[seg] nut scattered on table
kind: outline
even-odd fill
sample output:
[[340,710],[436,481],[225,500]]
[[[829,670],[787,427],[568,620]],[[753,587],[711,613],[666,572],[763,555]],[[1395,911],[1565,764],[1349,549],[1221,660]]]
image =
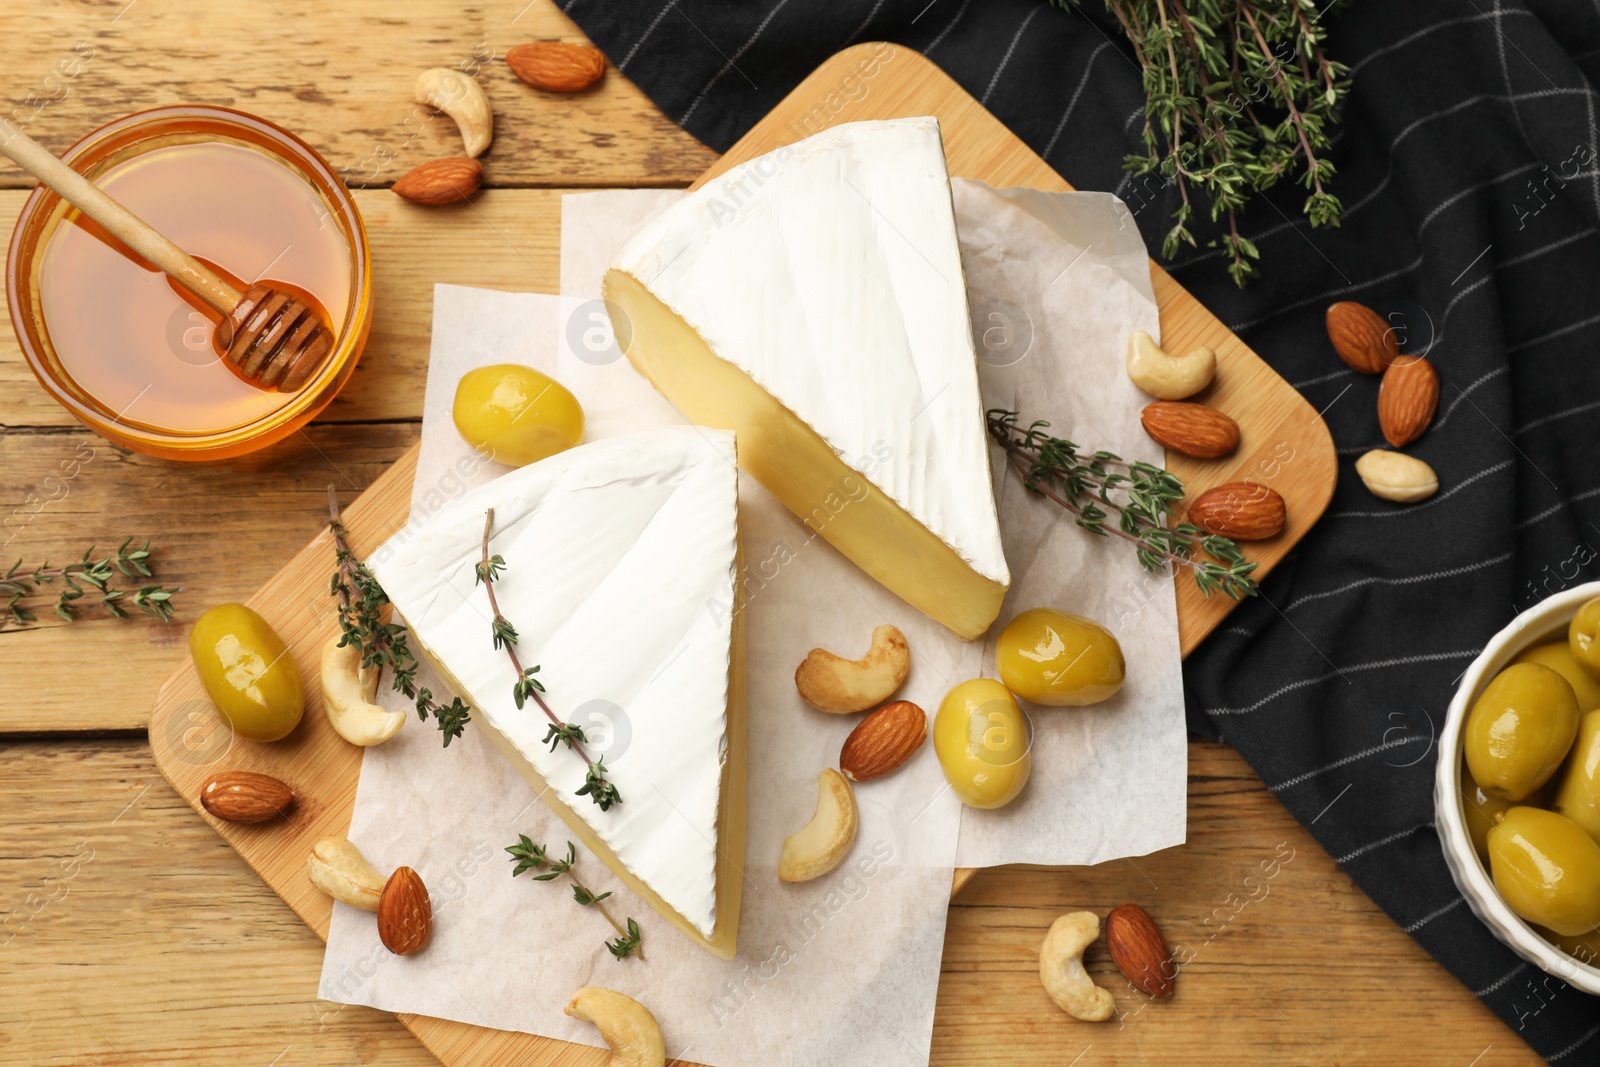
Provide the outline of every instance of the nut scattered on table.
[[814,648],[796,670],[795,681],[801,697],[814,707],[826,712],[843,714],[867,710],[887,701],[904,681],[909,671],[910,657],[909,647],[902,632],[896,626],[885,624],[874,629],[870,650],[860,660],[850,660],[820,648]]
[[475,158],[488,148],[493,138],[493,115],[485,93],[473,78],[459,71],[446,68],[431,68],[419,74],[414,87],[414,98],[416,102],[436,109],[450,116],[458,127],[463,139],[467,156]]
[[1114,909],[1106,920],[1106,938],[1108,950],[1119,970],[1135,988],[1150,996],[1164,998],[1173,996],[1176,968],[1169,945],[1150,915],[1137,905],[1125,904]]
[[364,857],[356,846],[345,838],[332,837],[320,840],[315,844],[307,862],[308,878],[315,887],[337,900],[362,910],[376,913],[387,881]]
[[1377,312],[1357,302],[1344,301],[1332,304],[1326,311],[1325,322],[1328,335],[1339,357],[1352,369],[1365,374],[1382,374],[1398,355],[1398,335]]
[[1440,380],[1436,369],[1430,361],[1419,357],[1401,356],[1394,360],[1384,374],[1378,397],[1378,411],[1380,426],[1387,442],[1396,448],[1405,446],[1420,437],[1432,421],[1440,396]]
[[1206,491],[1189,506],[1188,520],[1208,532],[1240,541],[1264,540],[1277,536],[1286,523],[1286,505],[1281,495],[1269,487],[1254,482],[1240,481],[1227,483]]
[[1092,1022],[1105,1021],[1116,1011],[1114,997],[1110,992],[1096,985],[1083,966],[1082,954],[1099,937],[1100,923],[1098,916],[1091,912],[1075,912],[1057,918],[1046,935],[1040,950],[1040,978],[1047,993],[1057,1006],[1073,1018]]
[[664,1041],[659,1026],[651,1013],[639,1002],[619,992],[599,987],[583,987],[576,991],[564,1009],[566,1015],[595,1025],[612,1053],[608,1067],[665,1067]]
[[341,644],[343,635],[335,635],[323,647],[320,666],[320,677],[322,700],[330,725],[346,742],[365,747],[379,744],[393,737],[404,724],[407,716],[403,710],[389,710],[375,703],[380,671],[376,666],[361,668],[362,648],[353,641]]
[[1146,406],[1141,413],[1141,423],[1151,438],[1168,449],[1193,458],[1212,459],[1229,455],[1238,448],[1240,441],[1240,428],[1234,419],[1222,412],[1198,403],[1188,402],[1159,401]]
[[245,824],[257,824],[284,816],[295,806],[295,796],[290,786],[280,780],[268,775],[246,771],[226,771],[210,776],[203,785],[200,795],[201,805],[213,816],[224,821]]
[[403,956],[415,953],[425,946],[431,933],[432,914],[429,894],[421,878],[412,868],[401,866],[391,874],[380,896],[377,912],[377,926],[380,940],[392,953]]
[[914,703],[901,700],[887,703],[861,720],[847,738],[841,749],[839,765],[844,776],[856,782],[863,782],[888,774],[902,765],[920,748],[927,736],[927,716],[923,709]]
[[858,811],[851,784],[839,771],[829,768],[819,774],[817,804],[813,816],[805,826],[785,840],[778,866],[778,877],[788,882],[808,881],[828,873],[840,863],[853,845],[858,829]]
[[606,62],[603,53],[598,48],[564,42],[547,41],[515,46],[506,53],[506,61],[513,73],[526,84],[539,89],[556,92],[578,92],[596,83],[605,74]]
[[465,157],[447,157],[426,162],[410,170],[393,184],[392,191],[406,200],[423,205],[435,206],[452,203],[467,199],[481,188],[483,166],[478,160]]
[[1417,502],[1431,496],[1439,489],[1437,474],[1426,462],[1403,453],[1375,448],[1361,456],[1355,463],[1355,469],[1368,490],[1379,498],[1401,503]]
[[1143,330],[1130,334],[1127,368],[1129,376],[1136,386],[1148,394],[1161,400],[1181,400],[1199,393],[1213,381],[1216,368],[1216,355],[1211,348],[1202,346],[1182,356],[1170,356]]

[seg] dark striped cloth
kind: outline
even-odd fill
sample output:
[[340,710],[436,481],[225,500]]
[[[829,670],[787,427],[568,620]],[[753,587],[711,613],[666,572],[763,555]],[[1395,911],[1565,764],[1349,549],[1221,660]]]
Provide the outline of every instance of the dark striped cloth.
[[[1494,632],[1545,595],[1595,577],[1600,534],[1600,239],[1600,147],[1595,143],[1600,104],[1589,75],[1600,75],[1600,3],[1550,0],[1361,0],[1339,17],[1328,48],[1356,72],[1332,157],[1345,210],[1342,228],[1313,230],[1303,222],[1297,185],[1253,204],[1242,226],[1265,257],[1264,277],[1242,292],[1224,276],[1217,252],[1186,249],[1169,269],[1325,414],[1342,457],[1338,490],[1325,518],[1265,584],[1264,597],[1241,607],[1186,664],[1191,729],[1234,744],[1288,808],[1389,915],[1552,1063],[1600,1063],[1600,1003],[1522,963],[1479,924],[1451,883],[1433,827],[1434,740],[1457,677]],[[1177,194],[1157,180],[1130,180],[1120,162],[1138,143],[1144,93],[1126,46],[1096,0],[1071,13],[1027,0],[574,0],[567,12],[667,114],[713,147],[724,150],[821,61],[854,41],[889,40],[928,54],[1079,189],[1114,190],[1129,203],[1151,248],[1158,247]],[[1443,394],[1433,428],[1410,451],[1435,466],[1444,488],[1427,503],[1402,509],[1369,496],[1350,467],[1355,456],[1383,443],[1375,413],[1376,381],[1344,370],[1324,335],[1323,308],[1343,297],[1368,303],[1405,327],[1408,350],[1428,353],[1442,374]]]

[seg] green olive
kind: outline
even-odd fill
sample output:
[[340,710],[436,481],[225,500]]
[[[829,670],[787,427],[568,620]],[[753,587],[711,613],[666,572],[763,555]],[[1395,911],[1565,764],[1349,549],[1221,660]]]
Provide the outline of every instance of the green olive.
[[1600,845],[1566,816],[1536,808],[1520,806],[1509,809],[1489,834],[1488,843],[1492,876],[1502,897],[1518,916],[1563,936],[1582,935],[1600,926]]
[[1600,708],[1600,676],[1593,675],[1577,661],[1567,640],[1557,640],[1533,646],[1518,654],[1513,663],[1533,662],[1549,667],[1564,677],[1573,687],[1580,712]]
[[1108,630],[1088,618],[1047,608],[1037,608],[1019,614],[1001,631],[996,650],[998,672],[1006,687],[1019,698],[1045,706],[1081,706],[1103,701],[1118,691],[1124,682],[1125,662],[1119,643]]
[[936,713],[933,730],[936,755],[953,792],[967,806],[992,810],[1007,805],[1021,792],[1031,774],[1031,736],[1029,723],[1012,694],[997,680],[979,678],[959,683],[948,692]]
[[1514,805],[1511,801],[1491,795],[1475,782],[1467,769],[1463,767],[1458,784],[1459,794],[1464,818],[1469,835],[1481,860],[1487,865],[1488,861],[1487,837],[1498,817]]
[[1558,779],[1551,809],[1573,820],[1592,837],[1600,842],[1600,709],[1583,714],[1579,724],[1577,739]]
[[1579,610],[1569,626],[1568,643],[1574,658],[1587,669],[1600,678],[1600,596],[1585,603]]
[[290,733],[300,721],[304,707],[303,679],[283,640],[259,614],[242,604],[227,603],[208,609],[194,623],[188,639],[196,671],[208,695],[238,736],[255,741],[277,741]]
[[1494,677],[1472,707],[1465,726],[1464,751],[1473,779],[1487,791],[1513,801],[1522,801],[1551,778],[1570,749],[1577,732],[1578,712],[1574,689],[1558,672],[1534,662],[1510,665]]
[[517,364],[497,364],[469,370],[459,381],[453,403],[453,421],[464,439],[482,454],[507,465],[522,467],[577,445],[583,436],[584,420],[583,410],[571,392],[554,380],[533,368]]

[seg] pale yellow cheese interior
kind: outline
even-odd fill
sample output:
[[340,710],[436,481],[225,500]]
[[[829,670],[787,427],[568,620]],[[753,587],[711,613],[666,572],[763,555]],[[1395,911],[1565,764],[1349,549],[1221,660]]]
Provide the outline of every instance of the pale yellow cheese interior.
[[737,367],[716,355],[701,336],[630,273],[612,268],[603,279],[617,340],[634,366],[694,424],[733,430],[737,436],[739,463],[815,531],[886,588],[966,640],[980,636],[998,615],[1007,587],[973,569],[961,555],[840,458],[817,432]]

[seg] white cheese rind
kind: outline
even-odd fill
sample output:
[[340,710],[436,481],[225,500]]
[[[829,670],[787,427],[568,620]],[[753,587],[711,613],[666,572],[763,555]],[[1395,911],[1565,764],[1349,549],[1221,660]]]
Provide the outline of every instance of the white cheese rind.
[[[372,569],[417,641],[466,691],[460,694],[550,784],[553,800],[571,807],[627,868],[708,939],[716,926],[719,795],[726,755],[733,604],[737,578],[737,473],[732,433],[677,427],[619,436],[566,451],[473,490],[373,554]],[[507,566],[494,585],[501,610],[518,631],[517,651],[526,667],[538,663],[548,705],[565,721],[583,721],[578,711],[593,700],[620,707],[627,748],[607,759],[608,776],[624,797],[607,812],[574,792],[584,784],[585,763],[563,746],[552,753],[543,742],[549,721],[533,701],[518,710],[511,694],[516,675],[504,651],[493,648],[486,590],[475,582],[486,508],[496,510],[489,552],[503,556]]]
[[698,333],[717,356],[735,365],[825,440],[838,456],[952,548],[974,571],[1003,586],[1010,582],[1000,538],[973,343],[949,183],[936,119],[913,118],[844,124],[734,168],[655,218],[627,243],[613,266],[633,276]]

